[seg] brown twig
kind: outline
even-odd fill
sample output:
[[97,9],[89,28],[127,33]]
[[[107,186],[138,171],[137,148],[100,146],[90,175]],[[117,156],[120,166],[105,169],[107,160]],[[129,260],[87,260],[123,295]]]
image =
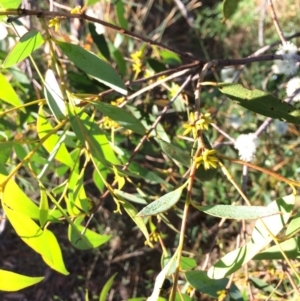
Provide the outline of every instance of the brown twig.
[[[88,21],[100,24],[104,26],[112,29],[117,31],[122,34],[141,41],[146,43],[152,46],[157,46],[166,49],[175,53],[182,57],[190,60],[195,61],[201,62],[202,60],[200,58],[196,57],[189,53],[179,51],[171,47],[158,42],[151,39],[132,32],[119,26],[110,23],[90,16],[84,13],[80,14],[72,14],[68,12],[64,12],[37,10],[17,9],[12,10],[7,10],[3,12],[0,12],[0,16],[3,15],[12,15],[20,17],[25,16],[35,16],[39,18],[52,18],[56,17],[61,18],[77,18]],[[8,17],[8,22],[12,21]]]
[[272,16],[271,16],[275,27],[282,43],[285,43],[286,42],[286,38],[284,36],[279,24],[275,10],[273,3],[273,1],[271,0],[270,1]]

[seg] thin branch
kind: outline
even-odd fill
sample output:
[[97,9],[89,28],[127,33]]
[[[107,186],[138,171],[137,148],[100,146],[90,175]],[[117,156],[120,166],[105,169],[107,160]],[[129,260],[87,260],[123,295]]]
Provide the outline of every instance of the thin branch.
[[275,10],[273,3],[273,1],[271,0],[270,1],[272,15],[272,19],[275,27],[282,43],[285,43],[286,42],[286,38],[284,36],[279,24]]
[[[93,17],[89,16],[84,13],[80,14],[73,14],[66,12],[58,12],[39,10],[40,11],[35,10],[19,9],[7,10],[4,12],[0,12],[0,16],[3,15],[12,15],[21,17],[24,16],[35,16],[39,18],[43,18],[48,17],[52,18],[56,17],[61,18],[77,18],[88,21],[100,24],[106,27],[110,28],[119,32],[120,33],[130,37],[144,42],[152,46],[154,45],[173,52],[179,55],[184,58],[195,61],[201,62],[202,60],[196,57],[189,53],[183,52],[180,51],[156,41],[154,41],[151,39],[132,32],[121,27]],[[11,18],[8,18],[8,22],[10,22]]]

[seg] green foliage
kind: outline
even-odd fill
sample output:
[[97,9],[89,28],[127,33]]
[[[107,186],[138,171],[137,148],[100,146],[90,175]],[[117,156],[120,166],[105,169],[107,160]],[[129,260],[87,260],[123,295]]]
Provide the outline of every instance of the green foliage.
[[17,291],[26,287],[36,284],[40,282],[45,278],[43,277],[30,277],[11,272],[10,271],[0,270],[0,290],[5,291]]
[[[255,56],[248,60],[248,69],[239,75],[240,83],[233,82],[233,76],[222,83],[217,74],[219,66],[229,65],[235,75],[236,60],[220,58],[216,62],[204,49],[200,56],[206,56],[207,60],[192,58],[187,54],[158,42],[157,30],[164,32],[169,19],[175,21],[183,15],[188,21],[188,11],[180,10],[166,18],[166,9],[161,9],[165,19],[153,33],[153,42],[146,39],[147,17],[140,4],[123,1],[111,2],[114,20],[92,22],[90,17],[77,8],[69,13],[58,11],[23,11],[17,8],[21,1],[0,1],[1,15],[10,16],[12,23],[18,23],[23,14],[36,17],[36,28],[21,35],[11,27],[8,36],[0,41],[1,52],[0,89],[1,108],[0,117],[0,188],[1,206],[16,235],[53,270],[72,278],[72,268],[67,259],[76,253],[96,255],[85,276],[75,274],[76,278],[85,278],[85,300],[90,300],[88,285],[99,256],[109,265],[124,260],[122,279],[139,279],[147,289],[133,294],[129,300],[158,301],[165,297],[171,300],[197,300],[198,293],[220,300],[247,300],[242,281],[251,281],[268,299],[276,289],[255,276],[259,269],[256,264],[264,265],[267,274],[273,260],[282,260],[290,276],[275,287],[289,293],[289,282],[298,282],[300,277],[292,260],[299,258],[299,214],[292,213],[297,204],[296,194],[298,165],[297,158],[300,115],[297,104],[283,101],[285,77],[277,75],[276,84],[267,78],[263,90],[259,84],[270,71],[270,65],[258,58],[259,66],[249,64],[255,61]],[[200,22],[190,29],[195,35],[201,27],[201,38],[214,38],[217,44],[248,22],[252,11],[242,20],[241,15],[247,7],[247,1],[239,0],[207,5],[194,17]],[[41,282],[44,277],[31,277],[0,269],[0,291],[14,292]],[[74,20],[74,13],[81,13],[82,25],[87,29],[78,40],[69,37],[67,19]],[[93,299],[106,300],[117,280],[116,273],[107,277],[97,292],[93,291]],[[255,151],[245,163],[236,144],[241,134],[246,134],[244,143],[249,153],[248,140],[260,138],[261,145],[251,144]],[[282,120],[291,127],[281,135],[269,126],[274,119]],[[132,258],[136,261],[139,255],[144,264],[134,266],[134,273],[124,276]],[[161,250],[161,271],[156,266],[159,259],[146,255],[152,249]],[[224,220],[233,230],[227,238],[222,228]],[[240,50],[240,55],[252,53],[249,45]],[[111,31],[99,33],[97,25],[109,27]],[[243,242],[233,242],[238,233]],[[247,280],[241,271],[247,265]],[[234,52],[234,41],[231,48],[226,48],[228,53]],[[87,6],[92,6],[98,1],[87,1]],[[214,236],[216,227],[220,232],[218,239]],[[213,259],[211,249],[218,249]],[[122,241],[121,247],[116,242],[120,236]],[[268,137],[260,135],[268,129]],[[251,231],[252,219],[257,220]],[[291,186],[277,185],[278,181]],[[217,228],[218,218],[223,219]]]

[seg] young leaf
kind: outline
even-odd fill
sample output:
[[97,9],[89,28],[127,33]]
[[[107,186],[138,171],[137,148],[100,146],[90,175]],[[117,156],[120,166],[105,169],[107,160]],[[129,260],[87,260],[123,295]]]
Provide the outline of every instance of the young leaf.
[[55,77],[54,72],[50,69],[49,68],[46,72],[45,79],[45,85],[44,90],[46,101],[52,113],[58,122],[64,119],[66,115],[66,105],[64,101],[64,98],[59,85]]
[[3,68],[7,68],[12,66],[20,62],[30,55],[44,43],[44,41],[43,37],[40,32],[36,30],[32,30],[24,34],[16,44],[9,54],[7,56],[3,64]]
[[256,219],[262,217],[270,216],[276,214],[280,214],[280,212],[274,208],[272,208],[261,206],[243,206],[223,205],[210,205],[206,206],[201,206],[197,207],[197,209],[210,215],[222,218],[231,219]]
[[297,109],[290,104],[284,102],[268,93],[256,89],[254,90],[249,90],[245,88],[239,84],[228,84],[220,83],[216,85],[219,89],[222,94],[226,95],[230,98],[238,101],[240,105],[256,113],[266,116],[283,120],[291,123],[298,124],[300,123],[300,110]]
[[18,96],[15,91],[12,87],[10,83],[9,83],[4,75],[0,73],[0,87],[1,85],[0,94],[0,99],[6,102],[15,107],[19,106],[22,104]]
[[0,291],[5,291],[9,292],[18,291],[22,289],[38,283],[42,281],[45,277],[31,277],[19,274],[9,271],[4,270],[0,270]]
[[42,228],[43,228],[46,223],[48,219],[49,211],[49,206],[46,191],[45,193],[45,189],[42,185],[40,188],[40,203],[39,207],[40,213],[39,221]]
[[158,199],[142,209],[137,215],[138,216],[143,216],[141,217],[156,215],[162,213],[166,211],[172,207],[179,201],[182,194],[184,187],[185,189],[186,183],[175,190],[168,193],[164,195]]
[[95,107],[96,107],[106,116],[120,124],[121,126],[134,132],[138,134],[143,135],[146,133],[146,130],[140,120],[139,120],[134,116],[130,113],[121,108],[106,103],[98,102],[92,102]]
[[108,299],[106,299],[108,294],[108,293],[111,288],[113,284],[113,282],[118,273],[113,274],[110,278],[109,278],[105,284],[102,289],[99,297],[99,301],[104,301]]
[[118,92],[124,95],[127,95],[127,91],[125,86],[121,79],[114,69],[107,63],[102,60],[94,54],[86,50],[79,46],[64,42],[57,41],[56,42],[67,57],[80,69],[100,82],[104,84]]
[[[71,168],[74,166],[74,162],[71,157],[64,143],[61,142],[59,146],[60,137],[55,133],[52,133],[48,138],[48,139],[43,142],[43,147],[47,150],[50,155],[54,149],[58,147],[58,149],[55,155],[55,159]],[[42,105],[40,106],[38,114],[37,123],[37,130],[39,138],[41,139],[47,135],[47,134],[53,130],[53,128],[50,123],[48,119],[45,116]]]

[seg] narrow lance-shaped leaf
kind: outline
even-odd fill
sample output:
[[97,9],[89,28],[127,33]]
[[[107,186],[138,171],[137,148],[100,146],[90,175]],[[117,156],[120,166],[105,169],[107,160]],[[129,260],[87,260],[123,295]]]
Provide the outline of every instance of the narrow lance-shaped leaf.
[[119,124],[125,128],[130,130],[138,134],[143,135],[147,132],[144,126],[140,120],[139,120],[134,116],[123,108],[120,108],[109,104],[98,102],[92,102],[104,115],[115,121]]
[[100,82],[104,84],[118,92],[124,95],[127,95],[127,91],[125,86],[121,79],[114,69],[107,63],[102,60],[94,54],[86,50],[79,46],[64,42],[57,41],[58,46],[59,46],[67,57],[80,69]]
[[184,187],[185,189],[186,183],[175,190],[168,193],[151,203],[140,211],[137,215],[138,216],[147,216],[156,215],[162,213],[166,211],[172,207],[179,201],[182,194]]
[[229,275],[235,272],[243,265],[248,262],[260,251],[272,241],[272,236],[276,237],[276,236],[284,227],[291,215],[295,199],[295,195],[288,195],[269,204],[267,208],[274,208],[282,213],[262,218],[257,221],[253,232],[251,241],[247,243],[247,245],[230,252],[224,256],[208,270],[208,276],[213,279],[219,279]]
[[199,209],[199,210],[210,215],[222,218],[231,219],[236,219],[240,220],[245,219],[256,219],[262,217],[270,216],[275,214],[279,214],[281,213],[277,210],[278,209],[261,206],[243,206],[223,205],[210,205],[206,206],[200,206],[196,208]]
[[38,283],[42,281],[45,277],[31,277],[19,274],[9,271],[4,270],[0,270],[0,291],[5,291],[9,292],[18,291],[25,288]]
[[111,288],[113,284],[113,282],[118,273],[116,273],[112,275],[107,281],[103,287],[102,291],[101,292],[99,297],[99,301],[104,301],[108,299],[106,299],[108,294],[108,293]]
[[69,274],[65,267],[61,251],[55,236],[51,231],[47,229],[43,230],[29,217],[19,212],[12,210],[3,203],[4,205],[3,207],[8,219],[20,238],[29,246],[35,251],[41,255],[43,259],[50,267],[59,272],[65,275]]
[[66,105],[64,101],[64,98],[59,85],[55,77],[54,72],[50,69],[49,68],[46,72],[45,79],[45,86],[44,90],[46,101],[52,113],[58,122],[64,119],[66,115]]
[[282,252],[283,251],[288,258],[291,259],[299,259],[300,257],[300,237],[298,236],[299,237],[294,237],[283,242],[278,245],[275,245],[257,254],[253,259],[256,260],[277,260],[281,259],[283,260],[285,259]]
[[151,243],[149,239],[149,234],[145,223],[142,217],[136,215],[137,213],[137,211],[135,207],[130,203],[125,200],[126,199],[121,198],[121,202],[120,202],[122,206],[127,213],[134,222],[142,232],[144,235],[149,245],[151,245]]
[[49,206],[46,192],[44,187],[42,186],[40,186],[40,203],[39,207],[40,215],[39,219],[41,227],[44,227],[48,219],[49,211]]
[[16,44],[9,54],[7,56],[3,64],[3,67],[6,68],[10,67],[20,62],[26,58],[30,55],[44,43],[44,41],[43,37],[40,32],[36,30],[32,30],[24,34]]
[[266,116],[283,120],[291,123],[298,124],[300,123],[300,110],[289,104],[280,100],[272,95],[262,91],[256,89],[252,90],[248,90],[239,84],[229,84],[219,83],[214,86],[218,87],[221,93],[228,96],[230,98],[238,101],[240,105],[256,113]]

